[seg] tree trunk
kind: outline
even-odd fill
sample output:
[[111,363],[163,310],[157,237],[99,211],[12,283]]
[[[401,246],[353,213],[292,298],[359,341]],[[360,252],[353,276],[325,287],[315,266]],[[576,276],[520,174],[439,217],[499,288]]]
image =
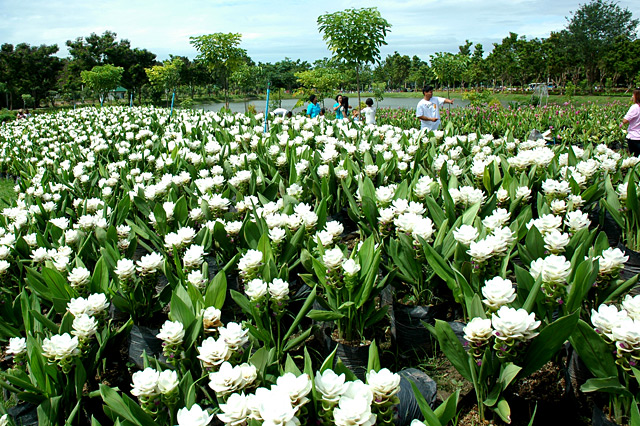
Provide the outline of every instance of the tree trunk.
[[[359,64],[357,64],[356,67],[356,77],[357,83],[358,101],[358,110],[360,107],[361,100],[360,95],[360,87],[359,68]],[[347,113],[348,113],[348,111],[344,112]]]

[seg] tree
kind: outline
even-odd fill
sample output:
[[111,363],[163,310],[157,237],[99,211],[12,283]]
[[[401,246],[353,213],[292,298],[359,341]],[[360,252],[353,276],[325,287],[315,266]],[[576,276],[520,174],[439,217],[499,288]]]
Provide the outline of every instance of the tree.
[[98,94],[101,106],[102,106],[105,98],[109,91],[116,89],[120,82],[124,71],[122,67],[118,67],[108,64],[106,65],[93,67],[90,71],[82,71],[81,76],[83,83]]
[[39,106],[41,100],[46,98],[49,91],[56,89],[58,76],[63,66],[62,60],[54,55],[58,50],[57,45],[30,46],[24,42],[15,46],[8,44],[3,44],[0,48],[0,81],[5,83],[7,107],[12,108],[14,99],[19,100],[22,94],[28,94],[32,96],[35,108]]
[[160,88],[165,92],[167,104],[167,108],[169,105],[169,93],[174,92],[180,83],[180,74],[184,64],[180,58],[175,57],[171,60],[165,61],[162,66],[157,65],[145,70],[146,73],[152,86]]
[[584,64],[586,78],[591,83],[596,82],[599,61],[608,49],[615,43],[616,39],[621,36],[631,40],[635,40],[639,19],[632,19],[632,12],[626,8],[622,8],[613,1],[603,0],[593,0],[589,3],[581,5],[571,18],[567,18],[568,23],[566,29],[571,36],[570,41],[574,45],[579,58]]
[[361,102],[360,95],[360,72],[363,66],[370,63],[374,64],[380,62],[380,47],[387,44],[384,39],[391,26],[381,15],[376,8],[363,8],[359,9],[349,9],[328,14],[322,15],[317,20],[320,32],[323,33],[323,38],[327,43],[328,48],[332,51],[335,58],[355,67],[358,98],[358,106]]
[[241,65],[246,57],[246,50],[238,47],[242,36],[238,33],[215,33],[213,34],[190,37],[190,43],[198,50],[199,54],[197,58],[203,61],[209,68],[210,72],[219,71],[222,77],[225,91],[225,104],[228,109],[229,103],[228,92],[229,78]]
[[[339,71],[332,67],[326,67],[318,66],[311,70],[297,72],[295,75],[299,84],[303,89],[303,93],[306,95],[313,93],[318,95],[319,98],[323,103],[325,98],[333,97],[336,91],[336,87],[339,87],[343,81],[343,77]],[[298,103],[302,104],[308,96],[302,98]]]

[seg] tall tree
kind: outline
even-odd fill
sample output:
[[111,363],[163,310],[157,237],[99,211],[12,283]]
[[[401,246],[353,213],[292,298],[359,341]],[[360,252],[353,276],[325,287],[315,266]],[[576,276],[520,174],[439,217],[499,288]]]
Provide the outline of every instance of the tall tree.
[[198,50],[199,54],[197,58],[203,61],[209,68],[212,73],[219,71],[223,79],[225,98],[225,104],[228,108],[229,102],[228,94],[229,78],[233,72],[241,66],[246,55],[246,50],[239,47],[240,41],[242,36],[238,33],[215,33],[213,34],[190,37],[190,43]]
[[355,67],[358,98],[358,106],[361,102],[360,93],[360,73],[363,66],[370,63],[374,64],[380,62],[380,47],[387,44],[385,38],[391,26],[381,15],[377,8],[363,8],[359,9],[349,9],[328,14],[322,15],[317,20],[320,32],[323,33],[323,38],[327,43],[328,48],[332,51],[335,58]]
[[178,88],[180,81],[181,70],[184,64],[180,58],[175,57],[171,60],[165,61],[162,66],[156,65],[145,70],[152,86],[163,89],[166,95],[167,107],[169,106],[169,94],[173,92]]
[[571,36],[570,40],[575,46],[576,52],[583,63],[587,80],[592,83],[598,79],[598,61],[615,42],[617,37],[621,36],[631,40],[635,40],[639,19],[632,19],[632,12],[625,8],[621,8],[615,1],[603,0],[593,0],[588,3],[580,6],[578,10],[568,19],[567,30]]
[[109,92],[117,88],[120,83],[123,72],[123,68],[107,64],[108,65],[96,66],[89,71],[82,71],[81,76],[83,83],[87,85],[92,90],[98,94],[101,106],[103,105],[105,99]]

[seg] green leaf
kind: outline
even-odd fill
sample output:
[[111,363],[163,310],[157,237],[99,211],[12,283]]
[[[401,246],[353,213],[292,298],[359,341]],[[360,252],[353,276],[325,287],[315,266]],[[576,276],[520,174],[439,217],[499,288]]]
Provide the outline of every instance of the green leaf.
[[525,378],[536,371],[549,361],[556,353],[573,332],[579,319],[579,312],[577,311],[570,315],[562,317],[545,327],[530,343],[526,353],[522,362],[523,366],[520,376]]
[[315,310],[311,310],[307,315],[307,317],[313,320],[321,322],[325,322],[325,321],[329,322],[344,318],[344,315],[338,312],[330,311]]
[[500,417],[503,421],[507,423],[511,423],[510,413],[511,415],[511,413],[509,405],[505,399],[500,399],[497,404],[493,409]]
[[299,324],[313,305],[316,295],[318,287],[314,286],[309,294],[306,299],[302,307],[298,312],[293,322],[284,336],[282,341],[285,341],[294,333],[297,328]]
[[448,323],[440,320],[436,320],[435,329],[436,333],[441,349],[449,360],[461,375],[470,382],[472,381],[472,375],[468,359],[468,355],[460,342]]
[[633,396],[626,387],[621,384],[617,375],[612,377],[602,378],[593,378],[588,380],[582,385],[580,389],[585,393],[598,391],[610,393],[623,395],[633,397]]
[[377,372],[381,369],[381,366],[379,357],[378,350],[375,340],[371,343],[369,349],[368,358],[367,373],[373,370]]
[[437,407],[434,411],[439,420],[441,425],[447,425],[455,416],[457,411],[457,407],[459,398],[460,390],[458,389],[452,394],[442,403]]
[[609,377],[617,375],[617,368],[610,347],[594,329],[583,320],[579,320],[576,328],[569,340],[586,366],[596,377],[603,378]]
[[223,306],[226,298],[227,284],[226,275],[224,270],[222,270],[217,273],[212,281],[208,285],[205,295],[205,303],[206,307],[213,306],[220,310]]
[[418,405],[427,425],[430,426],[441,426],[446,423],[442,423],[438,417],[431,408],[420,391],[412,380],[409,381],[412,387],[415,398]]

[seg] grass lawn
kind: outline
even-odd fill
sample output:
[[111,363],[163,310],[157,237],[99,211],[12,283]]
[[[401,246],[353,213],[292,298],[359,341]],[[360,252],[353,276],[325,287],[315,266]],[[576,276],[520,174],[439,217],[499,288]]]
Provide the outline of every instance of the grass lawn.
[[11,205],[11,202],[16,199],[16,195],[14,191],[14,187],[15,183],[11,180],[5,179],[0,179],[0,209]]

